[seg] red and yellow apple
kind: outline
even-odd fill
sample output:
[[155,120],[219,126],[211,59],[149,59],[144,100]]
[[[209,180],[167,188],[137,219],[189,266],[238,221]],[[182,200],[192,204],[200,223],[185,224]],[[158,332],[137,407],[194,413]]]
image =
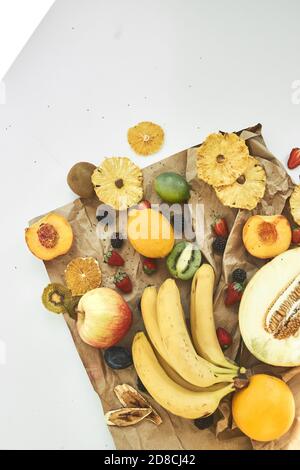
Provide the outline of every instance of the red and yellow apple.
[[107,348],[112,346],[119,342],[127,333],[132,323],[132,313],[128,305],[121,295],[112,289],[103,287],[104,288],[97,288],[86,293],[81,299],[78,306],[77,329],[82,340],[86,343],[96,348]]

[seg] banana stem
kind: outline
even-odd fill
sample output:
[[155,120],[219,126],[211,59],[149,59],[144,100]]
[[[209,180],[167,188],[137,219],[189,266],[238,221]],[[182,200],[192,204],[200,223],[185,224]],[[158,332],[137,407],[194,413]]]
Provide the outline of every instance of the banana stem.
[[228,375],[226,374],[233,376],[233,377],[238,375],[239,371],[239,367],[233,368],[232,369],[215,366],[213,368],[213,372],[217,374],[218,375]]
[[233,392],[235,391],[235,387],[234,383],[231,383],[225,387],[224,388],[217,391],[218,392],[213,392],[217,394],[220,400],[228,394]]

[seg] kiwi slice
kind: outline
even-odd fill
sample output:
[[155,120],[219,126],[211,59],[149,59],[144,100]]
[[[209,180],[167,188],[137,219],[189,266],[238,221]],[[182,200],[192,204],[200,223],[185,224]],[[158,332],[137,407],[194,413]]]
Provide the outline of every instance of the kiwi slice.
[[54,313],[58,314],[63,313],[67,311],[71,303],[72,297],[71,292],[64,286],[60,284],[56,283],[52,283],[47,286],[44,290],[42,296],[42,302],[46,309]]
[[188,280],[192,278],[195,273],[200,266],[202,257],[201,252],[195,245],[186,241],[182,241],[177,243],[167,258],[167,267],[171,275],[176,278],[184,280]]

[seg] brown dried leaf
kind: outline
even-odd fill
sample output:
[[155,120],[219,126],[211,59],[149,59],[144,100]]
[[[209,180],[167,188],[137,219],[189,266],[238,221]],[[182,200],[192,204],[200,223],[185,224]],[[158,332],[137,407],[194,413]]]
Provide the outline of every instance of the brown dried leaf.
[[123,408],[121,409],[113,410],[108,412],[105,416],[107,424],[113,426],[124,427],[137,424],[145,418],[151,413],[151,408]]
[[123,384],[115,387],[114,391],[121,404],[125,407],[138,408],[147,408],[151,409],[151,412],[147,418],[150,421],[159,426],[162,422],[162,420],[158,413],[156,412],[150,404],[141,394],[128,384]]

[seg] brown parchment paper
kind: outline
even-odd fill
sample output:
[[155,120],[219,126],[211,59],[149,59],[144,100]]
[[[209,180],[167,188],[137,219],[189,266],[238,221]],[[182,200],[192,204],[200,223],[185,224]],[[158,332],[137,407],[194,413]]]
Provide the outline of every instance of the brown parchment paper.
[[[153,203],[160,202],[153,188],[153,181],[156,175],[164,171],[172,170],[185,176],[191,185],[190,211],[194,221],[196,204],[202,203],[204,215],[204,236],[201,245],[202,252],[215,269],[217,279],[215,295],[215,313],[216,325],[224,327],[233,334],[233,346],[226,353],[233,358],[239,357],[242,364],[251,367],[258,372],[270,372],[282,377],[288,382],[295,396],[297,412],[294,424],[288,433],[279,440],[268,443],[260,443],[251,441],[238,430],[232,421],[230,410],[230,398],[226,398],[221,404],[216,415],[215,424],[212,428],[201,431],[194,426],[192,421],[183,419],[170,414],[151,400],[154,406],[162,416],[163,424],[157,427],[149,421],[144,421],[138,425],[123,429],[114,427],[110,428],[117,450],[166,450],[269,449],[300,449],[300,368],[288,369],[281,369],[260,363],[248,352],[241,342],[238,326],[238,307],[227,309],[224,304],[223,298],[225,286],[231,271],[236,267],[241,267],[247,270],[249,280],[263,262],[252,257],[245,251],[241,236],[243,224],[252,213],[275,214],[286,211],[286,204],[292,190],[293,185],[283,166],[268,150],[261,134],[261,125],[238,132],[248,145],[251,154],[259,159],[267,174],[267,188],[264,198],[254,211],[235,210],[222,206],[215,195],[214,190],[196,177],[196,149],[192,148],[178,153],[164,160],[144,169],[144,197]],[[103,264],[103,254],[109,245],[110,234],[108,230],[106,240],[99,240],[96,233],[96,211],[99,202],[96,198],[88,200],[78,200],[55,211],[65,216],[71,223],[75,237],[74,245],[68,254],[53,261],[44,263],[51,281],[64,283],[64,271],[69,261],[77,256],[93,256],[99,260],[103,275],[103,285],[113,287],[112,279],[116,269]],[[126,383],[136,386],[136,374],[133,367],[119,371],[114,371],[106,367],[100,351],[89,346],[82,342],[77,332],[75,321],[65,314],[64,318],[69,328],[79,355],[85,367],[95,391],[100,397],[104,412],[121,406],[113,393],[114,386],[121,383]],[[130,347],[135,332],[144,328],[138,308],[138,304],[142,291],[149,283],[149,277],[143,273],[140,257],[126,241],[121,251],[126,261],[125,269],[133,281],[134,291],[125,297],[132,309],[134,317],[133,325],[129,333],[121,344]],[[213,254],[211,247],[213,239],[211,224],[215,213],[225,216],[231,229],[229,238],[223,258]],[[165,266],[165,260],[160,260],[157,274],[151,276],[151,283],[159,286],[168,275]],[[190,282],[178,282],[187,317],[190,288]]]

